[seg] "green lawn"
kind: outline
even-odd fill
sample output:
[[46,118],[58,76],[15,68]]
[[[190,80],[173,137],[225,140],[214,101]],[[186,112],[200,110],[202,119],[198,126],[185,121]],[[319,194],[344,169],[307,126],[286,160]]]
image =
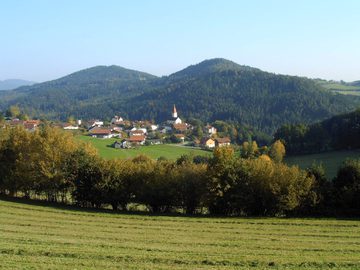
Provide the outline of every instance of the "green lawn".
[[360,221],[328,219],[291,219],[269,218],[228,218],[182,217],[119,214],[35,205],[0,200],[0,269],[7,269],[192,269],[345,269],[360,269]]
[[328,178],[332,178],[335,177],[338,169],[342,162],[348,159],[356,159],[360,158],[360,150],[355,150],[353,151],[336,151],[323,153],[319,154],[303,155],[286,157],[284,162],[290,165],[299,165],[300,168],[305,169],[311,166],[314,162],[318,163],[322,163],[326,170]]
[[191,153],[195,155],[211,155],[211,152],[206,151],[198,149],[176,145],[167,144],[159,145],[145,146],[141,146],[136,149],[116,149],[111,146],[115,141],[120,139],[101,139],[93,138],[89,136],[77,136],[75,137],[83,141],[89,142],[95,146],[98,150],[100,155],[101,156],[108,159],[119,158],[131,158],[141,154],[143,154],[155,159],[161,157],[165,157],[169,159],[176,159],[182,155]]

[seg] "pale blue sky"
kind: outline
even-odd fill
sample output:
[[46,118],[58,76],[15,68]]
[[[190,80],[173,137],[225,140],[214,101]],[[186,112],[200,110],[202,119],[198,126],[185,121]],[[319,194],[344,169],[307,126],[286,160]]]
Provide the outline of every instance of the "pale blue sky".
[[81,69],[97,65],[109,65],[113,64],[158,75],[166,75],[208,58],[223,57],[241,64],[253,66],[270,72],[320,78],[351,81],[360,79],[360,1],[356,0],[247,0],[127,0],[0,0],[0,80],[11,78],[18,78],[39,81],[54,79]]

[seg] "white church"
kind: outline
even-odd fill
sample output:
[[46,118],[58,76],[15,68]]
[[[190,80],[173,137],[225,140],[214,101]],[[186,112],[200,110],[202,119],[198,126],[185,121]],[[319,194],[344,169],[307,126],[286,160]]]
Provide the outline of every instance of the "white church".
[[173,119],[168,122],[172,121],[171,122],[171,124],[182,124],[182,120],[178,116],[175,104],[174,104],[173,108],[172,117]]

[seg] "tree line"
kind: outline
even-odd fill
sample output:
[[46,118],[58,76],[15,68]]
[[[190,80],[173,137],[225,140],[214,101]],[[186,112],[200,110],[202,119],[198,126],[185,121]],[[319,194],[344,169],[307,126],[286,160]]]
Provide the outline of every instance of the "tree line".
[[251,216],[332,215],[337,214],[360,215],[360,161],[349,161],[340,168],[337,177],[332,181],[327,180],[322,166],[314,166],[306,170],[300,170],[297,166],[289,167],[281,162],[285,150],[281,143],[277,142],[267,149],[258,149],[255,142],[244,144],[239,155],[231,148],[216,148],[212,157],[206,157],[186,155],[174,161],[163,158],[152,160],[145,156],[139,156],[132,159],[124,159],[106,160],[99,157],[92,146],[78,142],[69,134],[59,129],[46,126],[35,132],[27,132],[21,127],[0,129],[0,193],[10,196],[21,196],[75,204],[84,207],[111,207],[115,210],[129,210],[132,204],[141,204],[149,211],[157,213],[182,212],[188,214],[199,214],[206,213],[216,215],[243,216]]

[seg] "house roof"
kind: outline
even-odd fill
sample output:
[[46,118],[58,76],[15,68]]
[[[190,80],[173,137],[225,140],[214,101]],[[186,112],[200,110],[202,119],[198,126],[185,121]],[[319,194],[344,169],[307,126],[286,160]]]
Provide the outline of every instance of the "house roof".
[[180,123],[182,124],[173,124],[174,129],[181,131],[183,131],[187,130],[187,125],[184,123]]
[[140,135],[144,134],[144,131],[140,129],[135,129],[137,130],[131,130],[130,133],[133,134],[142,134]]
[[32,123],[26,123],[25,121],[24,125],[25,129],[34,129],[36,126],[36,124]]
[[129,137],[128,141],[133,142],[141,142],[145,140],[145,136],[143,135],[133,135]]
[[231,142],[230,138],[226,137],[222,138],[217,138],[215,139],[217,143],[230,143]]
[[107,129],[106,129],[95,128],[91,130],[90,133],[90,134],[95,135],[106,135],[111,134],[111,130]]
[[25,123],[30,124],[39,125],[40,124],[40,120],[26,120]]
[[178,138],[185,138],[185,135],[181,134],[176,134],[174,135]]

